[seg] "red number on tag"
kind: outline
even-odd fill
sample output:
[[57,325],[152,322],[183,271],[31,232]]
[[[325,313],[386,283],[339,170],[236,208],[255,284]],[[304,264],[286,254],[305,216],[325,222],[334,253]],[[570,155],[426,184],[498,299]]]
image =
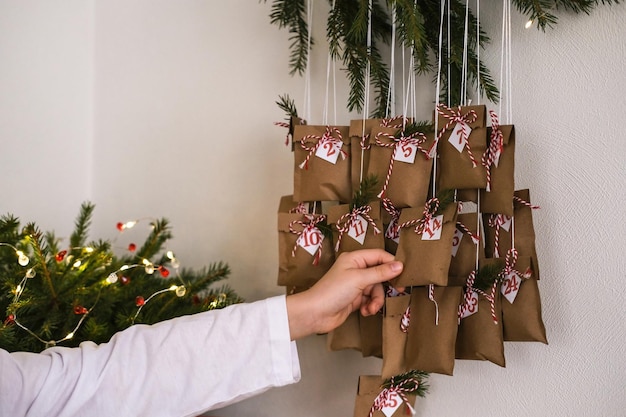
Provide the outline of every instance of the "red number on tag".
[[401,145],[401,148],[403,152],[405,158],[409,158],[413,151],[413,147],[409,144],[407,143],[405,143]]
[[320,238],[318,233],[312,232],[308,232],[310,233],[304,233],[302,234],[303,238],[303,247],[313,246],[317,246],[320,242]]
[[355,237],[357,237],[361,235],[366,232],[365,231],[362,222],[358,221],[353,224],[355,231]]
[[326,149],[327,151],[326,156],[329,157],[337,152],[333,143],[331,142],[325,142],[323,145],[323,149]]
[[514,276],[510,276],[505,282],[506,285],[504,294],[507,295],[513,292],[514,291],[519,291],[519,286],[517,281]]
[[459,245],[460,243],[460,239],[458,235],[454,235],[453,238],[453,247],[455,247]]
[[437,230],[441,228],[441,222],[436,218],[435,218],[430,221],[426,223],[424,229],[424,233],[428,233],[430,239],[431,238],[432,238]]
[[394,408],[398,406],[398,402],[397,395],[395,392],[392,392],[384,403],[383,406],[386,408]]
[[467,311],[470,313],[475,313],[477,310],[478,297],[473,297],[470,299],[470,303],[467,306]]

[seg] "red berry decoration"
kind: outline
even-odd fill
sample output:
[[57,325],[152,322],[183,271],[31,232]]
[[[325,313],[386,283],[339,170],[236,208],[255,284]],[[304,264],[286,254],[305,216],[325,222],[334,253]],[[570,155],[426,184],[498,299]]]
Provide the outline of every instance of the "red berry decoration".
[[121,276],[119,279],[122,285],[126,285],[130,282],[130,278],[125,276]]
[[160,269],[160,274],[161,272],[162,277],[166,278],[168,277],[170,273],[168,269],[164,267],[161,266],[159,269]]
[[145,300],[144,297],[141,296],[137,296],[135,302],[137,307],[141,307],[142,306],[145,304]]
[[118,222],[116,226],[116,227],[120,232],[124,230],[124,223],[120,222]]
[[79,315],[83,315],[87,313],[89,311],[83,306],[78,305],[74,307],[74,314]]
[[134,243],[130,243],[128,246],[128,250],[131,252],[134,252],[136,249],[136,245]]
[[56,261],[59,262],[63,261],[67,253],[67,250],[63,250],[59,252],[58,252],[55,257]]
[[201,301],[200,297],[196,294],[195,293],[192,297],[192,305],[199,305]]
[[4,324],[4,326],[13,324],[15,320],[15,316],[12,314],[11,314],[5,319]]

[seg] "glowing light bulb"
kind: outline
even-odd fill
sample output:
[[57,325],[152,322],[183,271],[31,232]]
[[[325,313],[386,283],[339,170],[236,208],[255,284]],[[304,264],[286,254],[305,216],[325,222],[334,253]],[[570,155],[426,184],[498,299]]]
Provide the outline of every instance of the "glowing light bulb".
[[123,265],[120,269],[120,271],[124,271],[130,268],[128,265]]
[[86,247],[84,250],[88,253],[92,253],[94,250],[94,248],[92,247]]
[[155,270],[154,266],[153,264],[148,262],[149,263],[145,264],[145,270],[146,274],[153,274]]
[[531,19],[532,20],[528,20],[525,25],[525,29],[529,29],[533,24],[533,20]]
[[182,297],[186,294],[186,290],[185,286],[178,286],[180,287],[176,288],[175,293],[178,297]]
[[166,256],[171,260],[175,258],[173,253],[170,249],[170,251],[167,251]]
[[180,266],[180,264],[177,259],[175,259],[175,258],[171,260],[171,264],[174,269],[178,269]]
[[29,268],[26,273],[26,278],[31,278],[35,277],[36,273],[36,272],[33,268]]
[[64,340],[69,340],[73,338],[74,334],[74,332],[72,332],[68,333],[65,337]]
[[22,290],[22,286],[18,284],[15,291],[16,294],[20,294]]
[[18,264],[22,266],[24,266],[28,265],[29,261],[29,259],[23,252],[18,250],[16,253],[18,257]]
[[74,262],[73,267],[76,268],[80,267],[82,263],[81,260],[78,260]]
[[149,260],[144,258],[142,261],[143,264],[146,265],[151,264],[151,262]]
[[137,221],[129,221],[125,223],[124,226],[125,229],[129,229],[133,227],[137,224]]
[[106,280],[109,284],[113,284],[117,282],[118,281],[118,277],[116,273],[110,273],[106,279]]

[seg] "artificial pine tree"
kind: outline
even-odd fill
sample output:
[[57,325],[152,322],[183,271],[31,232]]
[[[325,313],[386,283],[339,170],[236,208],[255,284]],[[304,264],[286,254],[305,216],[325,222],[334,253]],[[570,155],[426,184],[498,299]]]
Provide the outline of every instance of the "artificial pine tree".
[[[117,332],[137,323],[151,324],[179,316],[219,308],[243,301],[228,285],[212,287],[216,283],[227,278],[230,270],[226,264],[218,262],[198,270],[180,267],[173,253],[165,250],[164,245],[173,236],[168,221],[162,218],[151,222],[152,229],[141,246],[130,242],[122,255],[115,254],[113,243],[107,240],[88,241],[88,231],[94,209],[93,203],[83,203],[67,246],[63,246],[52,232],[42,232],[33,222],[21,227],[19,219],[10,214],[0,217],[0,309],[6,316],[0,327],[0,348],[10,351],[27,351],[38,352],[53,345],[76,346],[83,341],[106,342]],[[134,221],[116,225],[121,233],[138,223]]]

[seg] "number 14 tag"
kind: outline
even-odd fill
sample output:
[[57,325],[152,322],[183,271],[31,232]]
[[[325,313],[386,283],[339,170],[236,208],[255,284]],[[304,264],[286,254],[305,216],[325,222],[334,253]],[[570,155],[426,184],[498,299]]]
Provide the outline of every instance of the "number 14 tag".
[[317,149],[315,155],[320,158],[325,160],[333,164],[336,164],[338,158],[342,148],[343,144],[341,141],[333,141],[325,140]]
[[443,215],[440,215],[429,219],[429,221],[424,224],[424,229],[422,235],[422,240],[440,240],[441,236],[443,221]]

